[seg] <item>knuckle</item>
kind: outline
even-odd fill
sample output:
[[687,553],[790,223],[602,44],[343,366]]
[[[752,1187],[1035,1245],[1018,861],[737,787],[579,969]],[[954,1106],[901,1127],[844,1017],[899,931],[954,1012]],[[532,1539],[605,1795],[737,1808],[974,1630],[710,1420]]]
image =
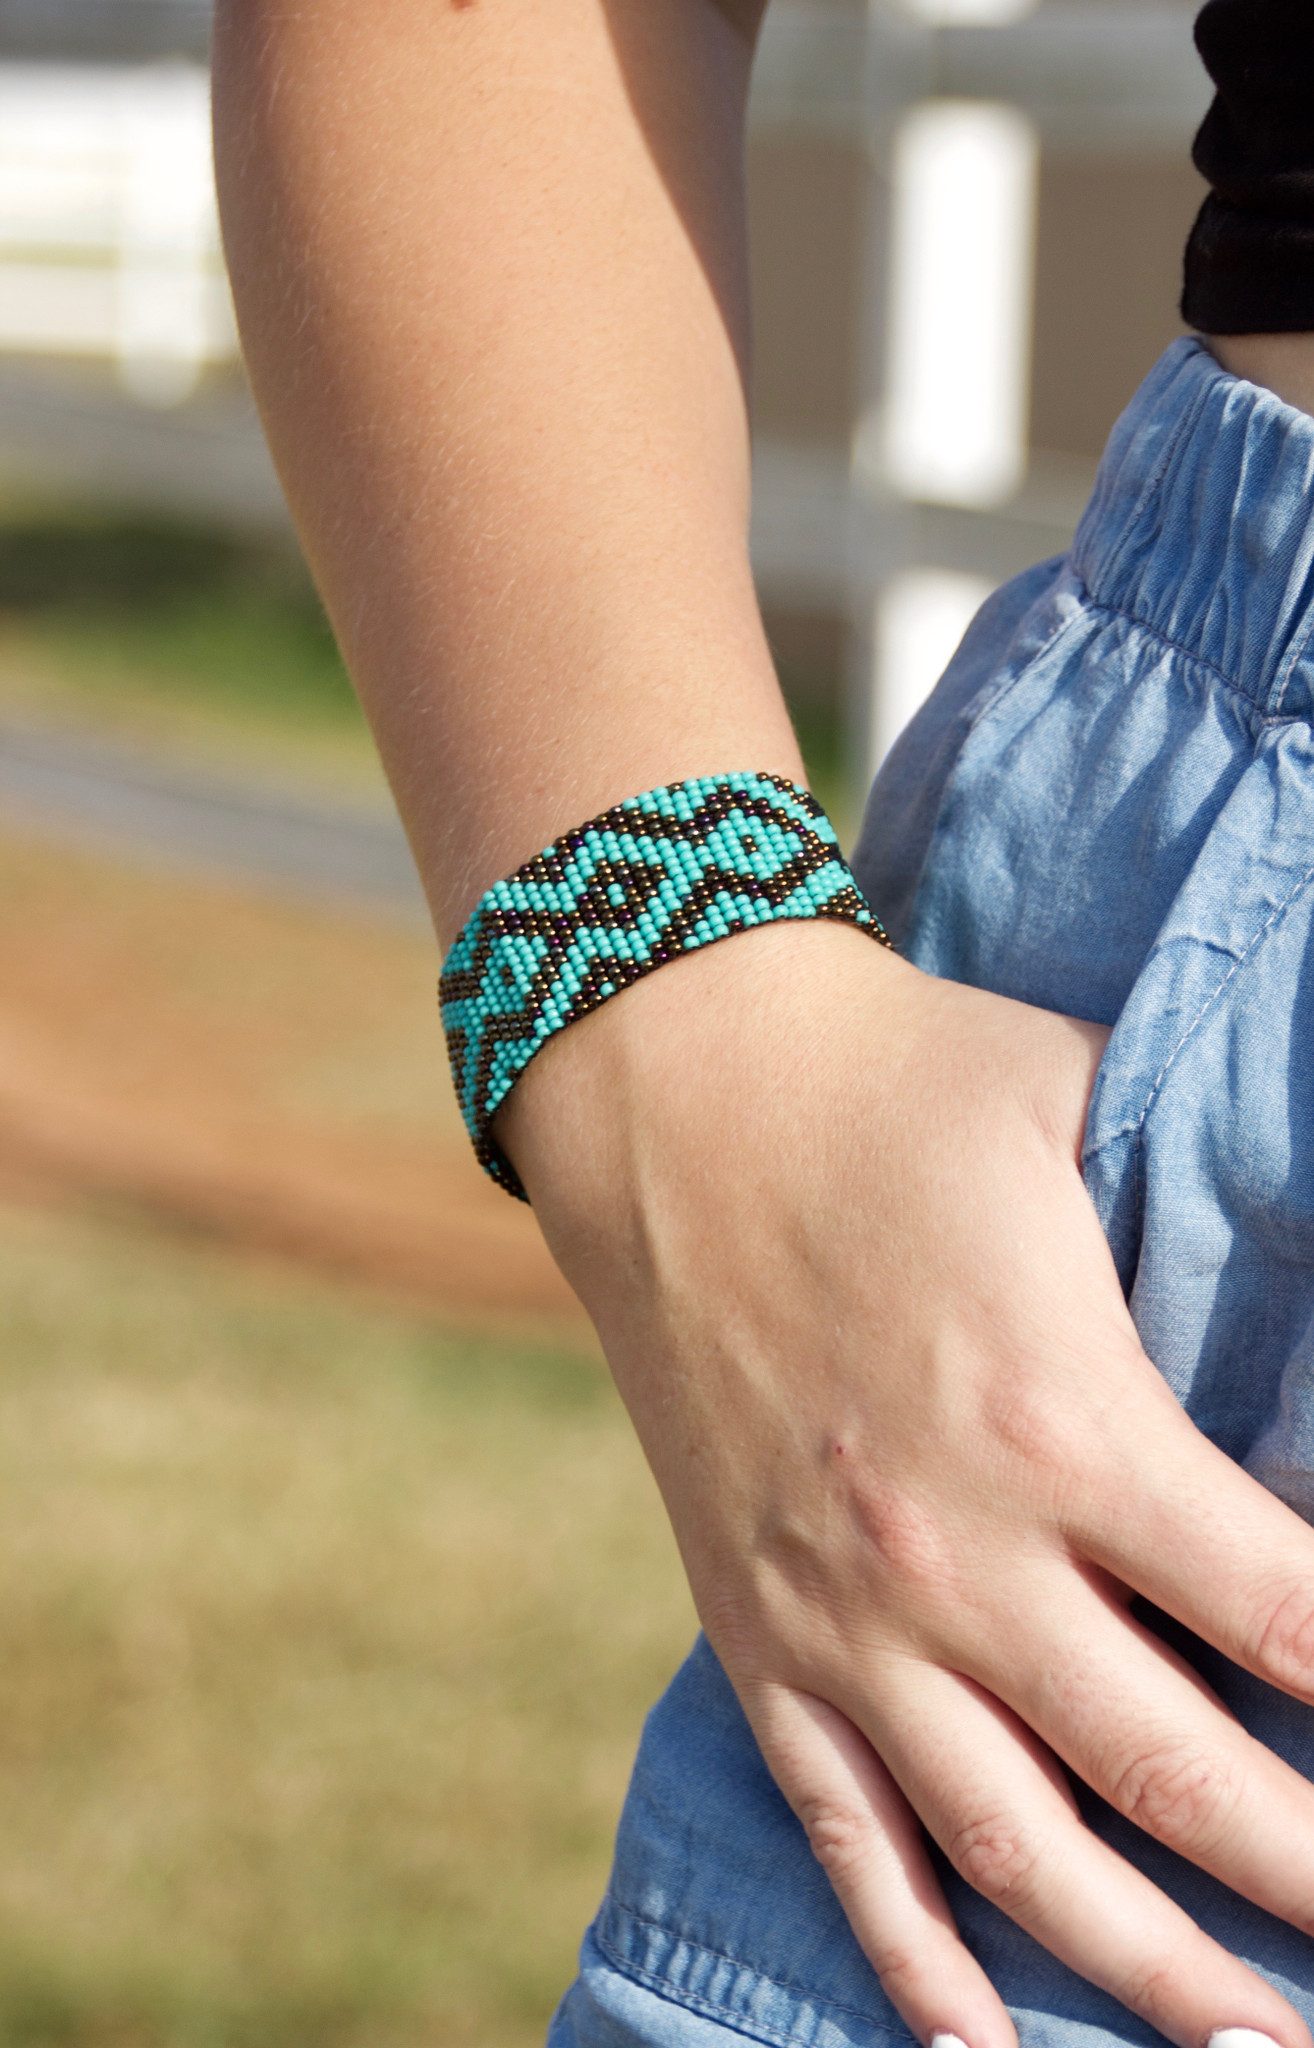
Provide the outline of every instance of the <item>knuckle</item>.
[[1175,1960],[1149,1956],[1144,1961],[1125,1972],[1120,1983],[1113,1987],[1120,2002],[1161,2031],[1171,2035],[1180,2020],[1183,1988],[1179,1966]]
[[953,1867],[979,1894],[1015,1917],[1027,1913],[1037,1896],[1041,1845],[1030,1829],[1013,1819],[995,1815],[976,1820],[956,1831],[945,1848]]
[[1191,1746],[1175,1744],[1138,1755],[1118,1776],[1112,1788],[1111,1803],[1134,1824],[1170,1848],[1199,1851],[1225,1826],[1235,1800],[1234,1774],[1223,1760]]
[[1246,1643],[1249,1662],[1272,1682],[1295,1691],[1309,1693],[1314,1687],[1314,1589],[1305,1581],[1268,1600]]
[[813,1854],[834,1886],[839,1890],[853,1878],[871,1850],[872,1830],[870,1818],[854,1806],[824,1796],[800,1800],[797,1810]]
[[869,1469],[845,1478],[849,1512],[875,1558],[881,1579],[910,1591],[945,1588],[956,1576],[951,1552],[936,1518],[913,1495]]
[[1052,1383],[1022,1374],[1015,1385],[1001,1384],[988,1403],[987,1422],[1003,1446],[1028,1469],[1034,1482],[1066,1482],[1073,1472],[1083,1470],[1083,1458],[1090,1459],[1089,1435],[1083,1436],[1080,1421],[1055,1395]]
[[927,1975],[924,1958],[905,1947],[868,1944],[868,1955],[887,1995],[896,2005],[902,1997],[914,1995],[923,1987]]
[[1051,1375],[1020,1374],[1016,1391],[1005,1383],[992,1391],[987,1426],[1025,1486],[1028,1499],[1061,1520],[1099,1499],[1110,1470],[1108,1420],[1094,1402],[1066,1403],[1056,1397]]

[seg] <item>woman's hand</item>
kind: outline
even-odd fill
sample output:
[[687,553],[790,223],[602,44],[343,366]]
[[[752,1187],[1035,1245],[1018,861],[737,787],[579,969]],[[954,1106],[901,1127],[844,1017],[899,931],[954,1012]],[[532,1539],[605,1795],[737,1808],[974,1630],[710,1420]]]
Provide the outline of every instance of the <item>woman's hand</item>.
[[965,1878],[1063,1960],[1185,2048],[1228,2026],[1259,2029],[1291,2048],[1310,2042],[1293,2009],[1082,1824],[1063,1765],[1144,1829],[1272,1913],[1314,1932],[1314,1788],[1242,1730],[1191,1672],[1127,1611],[1139,1592],[1265,1680],[1314,1701],[1314,1533],[1193,1429],[1142,1351],[1077,1165],[1085,1111],[1104,1031],[923,975],[848,929],[822,924],[778,926],[717,946],[650,978],[552,1042],[519,1083],[498,1123],[561,1265],[590,1309],[664,1495],[707,1634],[887,1993],[920,2039],[951,2032],[973,2048],[1011,2048],[1008,2013],[956,1933],[923,1843],[919,1821]]

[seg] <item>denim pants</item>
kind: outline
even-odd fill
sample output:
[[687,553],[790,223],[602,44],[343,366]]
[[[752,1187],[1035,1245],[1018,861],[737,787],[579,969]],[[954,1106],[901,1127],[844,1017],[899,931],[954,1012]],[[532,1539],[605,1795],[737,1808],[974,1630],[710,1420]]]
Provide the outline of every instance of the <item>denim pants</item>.
[[[1301,1515],[1314,1520],[1314,434],[1314,420],[1222,370],[1196,341],[1170,347],[1115,430],[1071,553],[1019,577],[984,606],[939,687],[896,747],[875,786],[854,867],[867,896],[907,956],[927,971],[1114,1027],[1089,1109],[1083,1168],[1146,1350],[1198,1427]],[[621,1824],[611,1885],[550,2035],[551,2048],[727,2048],[735,2040],[829,2048],[907,2039],[764,1763],[716,1657],[701,1640],[648,1721]],[[943,1876],[961,1931],[1014,2016],[1023,2048],[1079,2048],[1157,2040],[1153,2031],[1063,1966],[947,1870]],[[1314,2025],[1314,1943],[1167,1851],[1087,1794],[1086,1820],[1218,1940],[1272,1980]],[[1254,1735],[1314,1777],[1314,1714],[1177,1631],[1172,1637]]]

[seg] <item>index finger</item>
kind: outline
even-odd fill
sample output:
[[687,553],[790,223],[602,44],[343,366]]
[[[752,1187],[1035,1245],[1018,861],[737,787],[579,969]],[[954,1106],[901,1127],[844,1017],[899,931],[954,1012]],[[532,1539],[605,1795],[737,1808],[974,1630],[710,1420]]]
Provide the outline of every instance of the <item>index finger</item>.
[[[1303,1700],[1314,1702],[1314,1529],[1204,1436],[1181,1410],[1166,1410],[1130,1443],[1113,1443],[1099,1460],[1099,1480],[1085,1488],[1076,1514],[1066,1518],[1067,1534],[1078,1550],[1255,1676]],[[1122,1470],[1109,1473],[1109,1455],[1120,1461]]]

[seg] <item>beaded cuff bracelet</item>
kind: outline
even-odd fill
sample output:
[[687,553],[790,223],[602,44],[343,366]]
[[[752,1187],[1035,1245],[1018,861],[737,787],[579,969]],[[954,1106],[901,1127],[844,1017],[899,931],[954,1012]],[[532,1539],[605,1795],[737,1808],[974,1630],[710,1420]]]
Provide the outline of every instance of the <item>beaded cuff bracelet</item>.
[[774,774],[737,772],[691,779],[628,799],[556,842],[486,893],[449,952],[439,986],[442,1015],[458,1098],[477,1156],[487,1172],[513,1195],[528,1200],[518,1175],[491,1135],[492,1117],[519,1075],[548,1037],[669,960],[739,931],[777,920],[825,918],[860,926],[884,946],[891,942],[859,893],[825,813],[807,791]]

